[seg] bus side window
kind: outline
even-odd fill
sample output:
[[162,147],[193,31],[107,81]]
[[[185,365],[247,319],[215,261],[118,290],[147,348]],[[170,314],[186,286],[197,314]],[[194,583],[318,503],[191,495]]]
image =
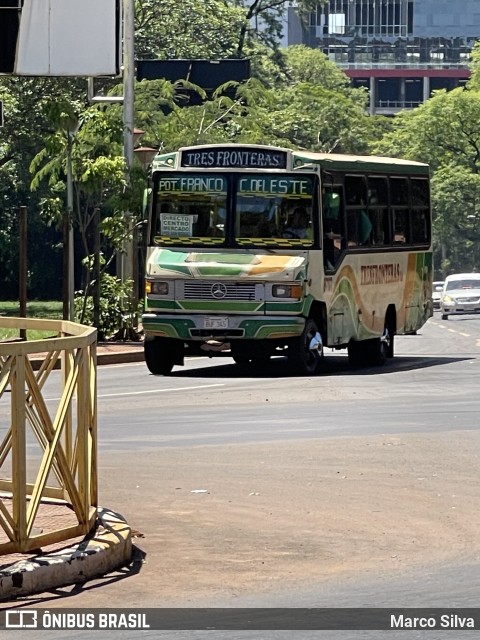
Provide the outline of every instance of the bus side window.
[[390,244],[390,231],[388,211],[388,181],[386,177],[380,177],[368,176],[368,212],[372,225],[372,229],[370,237],[370,244],[377,247]]
[[367,213],[366,182],[363,176],[346,176],[345,181],[346,202],[347,224],[347,232],[348,246],[352,247],[368,245],[370,241],[370,236],[372,229],[372,223]]
[[430,203],[428,179],[412,178],[410,181],[412,193],[411,222],[411,242],[419,244],[429,244],[431,232],[429,223],[430,215]]
[[329,187],[323,188],[322,207],[323,237],[324,262],[327,269],[334,269],[340,255],[345,245],[345,238],[342,211],[342,191],[341,187]]
[[408,234],[408,211],[404,209],[393,209],[392,212],[394,232],[394,244],[404,244],[407,242]]
[[392,177],[390,180],[391,202],[392,209],[391,209],[393,225],[393,240],[394,244],[404,244],[410,241],[409,206],[409,182],[407,178],[396,178]]

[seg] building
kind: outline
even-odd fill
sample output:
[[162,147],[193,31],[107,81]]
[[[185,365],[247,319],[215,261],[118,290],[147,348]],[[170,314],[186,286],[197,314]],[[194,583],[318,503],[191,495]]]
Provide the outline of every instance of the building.
[[450,89],[464,85],[470,74],[468,66],[470,52],[476,40],[480,38],[480,0],[329,0],[310,14],[309,24],[304,27],[294,9],[289,9],[288,44],[302,44],[320,49],[351,78],[353,86],[369,88],[370,97],[370,113],[389,115],[402,109],[416,107],[431,96],[433,90]]

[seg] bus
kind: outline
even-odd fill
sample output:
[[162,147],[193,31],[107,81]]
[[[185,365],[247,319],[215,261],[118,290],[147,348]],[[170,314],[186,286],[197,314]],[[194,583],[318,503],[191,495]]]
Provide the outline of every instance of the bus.
[[171,153],[158,153],[151,165],[151,200],[149,211],[145,282],[145,308],[142,317],[146,366],[153,375],[167,375],[189,355],[228,356],[241,366],[257,366],[273,359],[286,361],[289,371],[298,375],[312,375],[325,370],[325,349],[346,350],[353,366],[378,366],[394,355],[394,335],[415,334],[432,314],[432,255],[429,168],[426,164],[394,158],[320,153],[264,145],[242,144],[188,146]]

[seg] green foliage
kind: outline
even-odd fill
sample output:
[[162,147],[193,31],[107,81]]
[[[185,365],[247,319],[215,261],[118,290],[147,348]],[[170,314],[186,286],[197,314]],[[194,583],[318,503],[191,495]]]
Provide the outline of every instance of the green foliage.
[[[438,170],[432,178],[432,205],[435,213],[434,226],[434,236],[436,240],[436,261],[440,266],[442,272],[447,273],[452,269],[459,271],[472,271],[480,269],[480,175],[472,172],[461,166],[447,166]],[[443,258],[439,248],[448,244],[449,251],[446,258]]]
[[245,10],[217,0],[184,0],[174,3],[169,0],[138,0],[135,4],[136,12],[136,55],[137,59],[146,58],[173,59],[178,58],[199,58],[212,59],[234,57],[238,44],[238,34],[245,21]]
[[401,112],[395,119],[394,127],[375,148],[381,153],[396,155],[429,163],[434,171],[441,167],[449,164],[462,165],[475,172],[479,170],[480,154],[480,93],[459,88],[448,92],[444,90],[436,92],[432,98],[414,110]]
[[429,163],[432,170],[432,204],[434,220],[434,239],[435,263],[443,276],[454,270],[470,271],[480,266],[479,244],[480,240],[479,179],[480,171],[480,92],[460,88],[449,92],[437,91],[433,97],[415,110],[401,113],[394,118],[393,125],[380,141],[373,146],[376,151],[386,155],[392,155]]
[[[98,315],[99,319],[98,332],[105,337],[110,337],[122,327],[132,327],[136,312],[132,300],[132,281],[128,280],[123,282],[117,277],[104,272],[100,279],[100,302]],[[75,297],[75,319],[80,323],[94,326],[95,313],[93,296],[85,291],[78,291]]]
[[480,43],[478,40],[474,46],[471,52],[470,59],[470,65],[471,75],[469,80],[467,84],[469,88],[476,91],[480,90]]

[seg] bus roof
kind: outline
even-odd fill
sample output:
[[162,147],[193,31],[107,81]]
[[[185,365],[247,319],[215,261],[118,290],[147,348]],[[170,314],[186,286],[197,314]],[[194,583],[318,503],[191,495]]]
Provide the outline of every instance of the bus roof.
[[[307,169],[308,165],[317,165],[326,171],[353,171],[383,173],[405,173],[425,175],[429,175],[429,165],[424,163],[391,157],[368,155],[359,155],[312,152],[304,150],[292,149],[265,145],[220,143],[220,144],[199,145],[187,147],[183,147],[178,150],[178,156],[182,156],[182,152],[189,151],[207,152],[208,150],[219,149],[229,150],[242,149],[278,152],[290,157],[290,164],[293,170]],[[173,169],[177,156],[176,152],[157,154],[153,163],[153,170],[168,166]]]
[[298,165],[298,160],[308,163],[318,163],[323,169],[333,171],[352,171],[399,172],[407,172],[418,174],[429,174],[429,165],[424,163],[397,158],[380,156],[365,156],[344,154],[326,153],[320,153],[304,151],[293,151],[294,166]]

